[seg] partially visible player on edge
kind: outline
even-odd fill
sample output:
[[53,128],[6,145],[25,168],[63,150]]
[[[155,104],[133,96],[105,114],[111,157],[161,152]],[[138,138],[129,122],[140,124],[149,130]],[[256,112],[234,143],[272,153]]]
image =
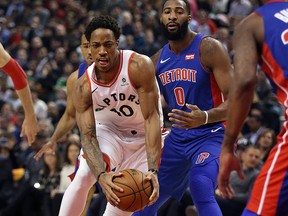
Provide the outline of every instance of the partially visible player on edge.
[[233,152],[235,142],[241,129],[250,107],[257,78],[256,74],[257,64],[261,65],[263,70],[269,77],[275,86],[276,94],[279,100],[285,106],[285,122],[283,123],[282,130],[277,139],[277,145],[272,149],[268,158],[262,168],[254,184],[249,201],[242,215],[248,216],[265,215],[288,215],[288,209],[288,135],[287,109],[288,105],[288,19],[288,3],[282,0],[264,1],[265,4],[247,17],[236,27],[233,40],[233,45],[235,52],[234,62],[235,70],[235,74],[231,84],[227,117],[227,126],[222,146],[221,159],[218,181],[223,197],[232,197],[233,191],[229,184],[229,178],[231,170],[236,170],[239,176],[243,178],[243,174],[238,161]]
[[74,127],[76,123],[76,119],[75,115],[76,111],[72,101],[72,98],[74,94],[74,87],[76,80],[80,78],[83,74],[85,74],[86,69],[91,65],[93,61],[91,55],[89,44],[84,34],[83,34],[81,38],[81,44],[80,46],[81,52],[85,61],[79,65],[79,68],[70,75],[67,80],[67,95],[66,108],[64,113],[59,121],[55,130],[51,138],[50,139],[41,149],[35,156],[37,160],[42,156],[44,152],[49,151],[49,150],[56,151],[57,143],[57,141],[70,131]]
[[217,186],[218,167],[222,141],[224,134],[224,127],[223,122],[226,117],[227,101],[223,101],[228,93],[228,88],[232,73],[232,69],[228,53],[219,41],[207,36],[193,32],[188,28],[188,24],[191,20],[189,4],[187,0],[169,0],[164,3],[160,19],[164,32],[169,41],[162,49],[152,57],[156,66],[156,75],[160,89],[169,107],[173,111],[169,114],[169,120],[173,122],[171,131],[164,141],[164,146],[158,176],[160,194],[159,198],[155,204],[147,207],[142,211],[134,213],[133,215],[141,215],[154,216],[163,203],[171,197],[180,200],[185,190],[190,186],[191,196],[200,216],[217,215],[222,215],[221,211],[214,196],[214,192]]
[[25,117],[22,126],[21,132],[21,136],[26,136],[29,144],[31,144],[35,141],[35,137],[38,131],[37,118],[34,111],[32,99],[30,90],[25,73],[21,67],[9,54],[4,48],[0,42],[0,67],[6,74],[10,76],[13,82],[16,92],[18,96],[21,101],[24,111]]
[[[57,145],[57,141],[70,131],[74,127],[76,123],[76,117],[75,119],[76,111],[71,98],[73,97],[74,91],[73,89],[76,81],[78,79],[84,74],[87,68],[91,65],[93,61],[91,55],[89,44],[84,34],[83,34],[81,38],[81,42],[80,49],[85,61],[79,65],[79,68],[71,74],[68,78],[66,88],[67,86],[67,98],[66,107],[65,111],[57,125],[57,126],[51,138],[41,149],[34,157],[38,160],[42,156],[45,151],[51,151],[55,152]],[[89,196],[84,211],[82,212],[82,216],[86,212],[92,198],[93,197]],[[90,194],[95,190],[95,188],[91,188]],[[73,176],[74,174],[70,175]]]
[[[159,196],[159,189],[157,175],[161,149],[160,97],[154,73],[155,69],[152,62],[148,57],[129,50],[118,50],[120,30],[116,20],[108,16],[100,16],[93,19],[86,29],[85,35],[90,44],[92,58],[94,63],[87,69],[86,74],[76,81],[72,101],[76,111],[76,121],[80,130],[83,154],[80,158],[80,164],[74,179],[66,191],[62,201],[59,216],[78,216],[83,210],[89,189],[98,181],[108,201],[104,215],[131,215],[131,213],[122,211],[116,207],[120,200],[113,192],[111,188],[121,191],[123,190],[112,182],[112,177],[121,175],[120,170],[131,168],[140,170],[146,174],[146,179],[151,180],[154,188],[148,204],[153,204]],[[110,172],[114,168],[117,172]]]

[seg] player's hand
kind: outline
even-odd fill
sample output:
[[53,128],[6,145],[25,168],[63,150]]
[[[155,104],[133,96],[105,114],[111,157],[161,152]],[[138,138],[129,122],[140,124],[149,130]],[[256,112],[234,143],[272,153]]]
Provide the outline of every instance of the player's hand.
[[153,191],[149,199],[149,203],[147,205],[149,206],[155,203],[159,197],[159,186],[157,173],[152,171],[147,171],[149,172],[145,173],[145,180],[153,182],[152,183],[153,187]]
[[57,147],[57,143],[54,141],[51,140],[49,141],[38,151],[34,157],[34,159],[39,160],[45,152],[50,152],[55,153]]
[[112,206],[116,206],[119,204],[120,200],[117,196],[113,191],[112,189],[116,190],[120,192],[123,192],[123,189],[114,184],[112,180],[115,176],[116,177],[124,175],[120,172],[117,173],[113,172],[106,172],[102,174],[101,174],[99,178],[98,182],[100,185],[104,194],[105,194],[107,200]]
[[240,164],[238,159],[234,154],[233,152],[226,151],[223,148],[220,157],[220,165],[218,177],[218,187],[220,191],[220,195],[224,198],[232,198],[234,194],[234,192],[230,184],[229,183],[230,173],[234,170],[236,170],[238,175],[241,179],[244,179],[244,175],[240,167]]
[[191,110],[191,112],[187,112],[182,110],[176,109],[172,109],[170,113],[168,113],[169,119],[172,123],[173,121],[172,127],[178,128],[181,129],[186,129],[195,128],[200,126],[204,124],[205,120],[205,115],[203,111],[198,108],[198,106],[189,104],[186,104],[186,107]]
[[38,129],[37,120],[35,116],[27,117],[26,115],[25,118],[23,122],[20,136],[22,137],[25,136],[27,137],[28,144],[31,145],[35,140],[35,138],[38,132]]

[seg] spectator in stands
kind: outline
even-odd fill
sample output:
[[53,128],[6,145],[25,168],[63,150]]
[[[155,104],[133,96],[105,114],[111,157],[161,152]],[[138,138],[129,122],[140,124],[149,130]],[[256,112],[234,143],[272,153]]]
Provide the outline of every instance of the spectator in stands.
[[263,106],[259,103],[254,103],[251,107],[246,123],[245,124],[247,130],[248,128],[248,132],[246,131],[243,132],[244,137],[248,139],[252,144],[255,144],[257,139],[259,135],[264,129],[265,128],[264,121],[264,110]]
[[197,28],[197,32],[207,35],[212,35],[216,32],[217,28],[217,27],[213,21],[207,16],[209,15],[208,11],[204,10],[199,10],[199,16],[198,14],[199,24]]
[[43,145],[47,137],[41,132],[37,134],[36,139],[32,146],[28,146],[27,150],[24,150],[21,157],[23,165],[25,169],[25,175],[23,180],[19,184],[19,186],[13,195],[10,203],[3,211],[1,216],[12,216],[19,215],[17,216],[34,215],[42,215],[41,208],[42,204],[42,200],[41,195],[39,198],[38,184],[40,177],[40,171],[43,166],[43,160],[41,159],[37,161],[33,158],[36,152],[38,152]]
[[34,106],[35,113],[38,119],[46,119],[47,117],[47,113],[48,107],[46,103],[42,100],[40,99],[38,95],[38,91],[37,91],[33,89],[31,89],[32,98]]
[[259,134],[257,141],[256,142],[256,146],[259,148],[260,152],[260,159],[262,162],[263,163],[265,162],[269,154],[271,149],[273,148],[276,143],[276,137],[275,133],[272,129],[266,128]]
[[43,198],[42,203],[42,211],[41,211],[43,216],[57,216],[59,211],[59,210],[58,206],[54,206],[54,202],[53,202],[55,195],[56,195],[59,188],[60,181],[61,161],[58,152],[45,152],[44,157],[44,165],[40,171],[39,186],[40,191],[39,192],[39,199]]
[[13,196],[14,190],[13,182],[13,178],[12,174],[13,164],[10,158],[10,151],[8,147],[8,139],[1,134],[0,141],[0,211],[6,207],[9,203],[12,196]]
[[228,11],[228,15],[230,20],[231,28],[234,29],[234,28],[241,20],[252,12],[253,7],[250,1],[248,0],[232,0],[229,6]]
[[143,45],[137,49],[139,53],[146,55],[150,57],[156,53],[161,47],[161,44],[156,41],[155,40],[154,34],[152,30],[151,29],[147,29],[145,32],[145,41]]

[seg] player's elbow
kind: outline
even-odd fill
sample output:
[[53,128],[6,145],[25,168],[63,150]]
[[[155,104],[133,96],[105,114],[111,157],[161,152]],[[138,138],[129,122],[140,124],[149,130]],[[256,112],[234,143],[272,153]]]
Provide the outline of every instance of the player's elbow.
[[256,76],[252,77],[246,76],[247,77],[235,78],[233,83],[232,81],[232,87],[233,87],[240,91],[246,91],[250,89],[254,89],[255,86],[257,82],[257,78]]

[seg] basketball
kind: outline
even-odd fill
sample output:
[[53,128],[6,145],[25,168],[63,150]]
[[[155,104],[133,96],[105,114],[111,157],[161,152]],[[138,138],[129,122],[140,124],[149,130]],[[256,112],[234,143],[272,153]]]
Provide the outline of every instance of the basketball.
[[122,210],[124,211],[133,212],[137,211],[141,209],[147,205],[149,201],[149,197],[151,196],[153,189],[152,182],[149,180],[145,180],[145,175],[141,171],[134,169],[127,169],[120,172],[124,174],[122,176],[116,177],[113,178],[113,183],[120,187],[125,191],[121,192],[114,190],[113,191],[118,197],[120,200],[119,204],[117,207]]

